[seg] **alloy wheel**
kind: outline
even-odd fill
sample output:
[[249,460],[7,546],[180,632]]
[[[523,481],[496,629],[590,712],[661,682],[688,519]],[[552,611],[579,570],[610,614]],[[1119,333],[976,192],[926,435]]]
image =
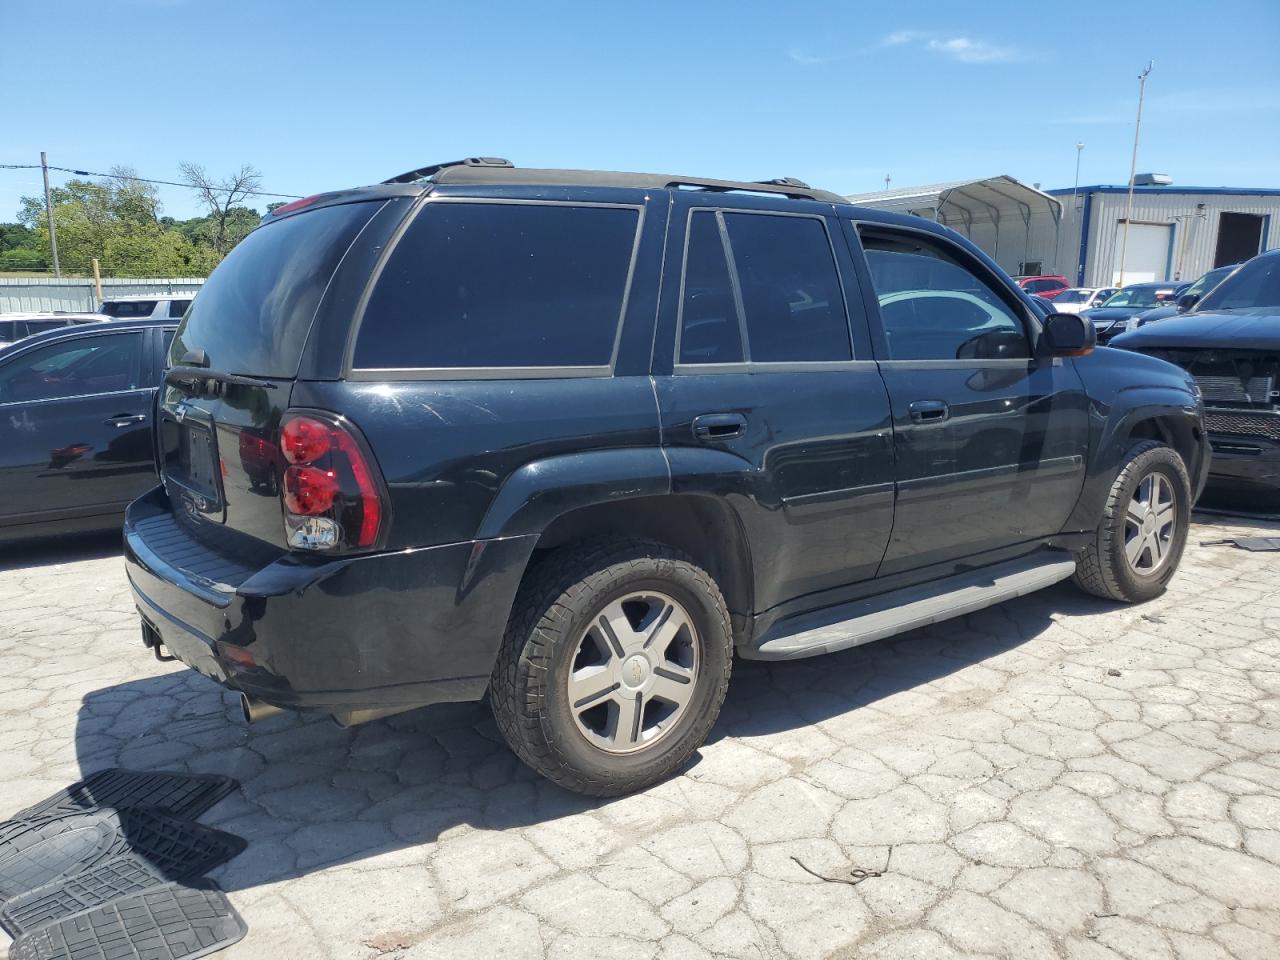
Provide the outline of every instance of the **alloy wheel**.
[[1152,472],[1143,477],[1126,508],[1124,531],[1124,551],[1127,562],[1136,573],[1146,576],[1153,574],[1167,562],[1172,549],[1177,517],[1177,504],[1174,486],[1162,473]]
[[698,677],[699,662],[697,629],[686,609],[674,598],[658,591],[629,593],[606,604],[580,636],[567,682],[568,704],[577,728],[592,745],[611,754],[626,754],[648,747],[675,728],[691,704]]

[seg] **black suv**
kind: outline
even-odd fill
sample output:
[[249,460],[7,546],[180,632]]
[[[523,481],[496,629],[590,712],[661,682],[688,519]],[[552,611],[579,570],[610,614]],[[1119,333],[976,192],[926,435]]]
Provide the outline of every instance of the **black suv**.
[[317,709],[348,725],[438,702],[489,699],[503,734],[522,759],[564,787],[601,796],[648,785],[679,767],[709,734],[725,694],[733,658],[790,659],[839,650],[982,607],[1070,577],[1096,595],[1134,602],[1159,595],[1176,569],[1208,460],[1201,405],[1188,375],[1167,362],[1123,351],[1093,350],[1093,326],[1073,315],[1041,315],[991,260],[955,232],[919,218],[863,209],[793,180],[748,183],[656,175],[526,169],[483,158],[415,170],[376,186],[311,197],[280,208],[225,258],[196,298],[173,342],[156,425],[162,484],[131,506],[126,521],[128,568],[147,643],[240,693],[248,718],[282,709]]

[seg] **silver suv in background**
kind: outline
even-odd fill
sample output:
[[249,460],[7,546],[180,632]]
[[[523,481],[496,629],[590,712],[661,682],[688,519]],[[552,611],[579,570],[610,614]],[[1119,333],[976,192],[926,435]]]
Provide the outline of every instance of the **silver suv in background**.
[[195,294],[167,295],[160,297],[145,295],[135,295],[121,296],[104,299],[100,305],[98,312],[114,319],[181,318],[190,304]]

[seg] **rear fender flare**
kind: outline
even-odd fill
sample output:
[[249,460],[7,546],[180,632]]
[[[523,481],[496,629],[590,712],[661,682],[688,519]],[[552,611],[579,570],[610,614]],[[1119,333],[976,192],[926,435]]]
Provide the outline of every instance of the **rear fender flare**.
[[552,457],[530,462],[513,472],[502,485],[481,522],[476,538],[482,540],[541,534],[559,515],[582,507],[632,498],[668,494],[672,488],[667,458],[659,447],[591,451]]

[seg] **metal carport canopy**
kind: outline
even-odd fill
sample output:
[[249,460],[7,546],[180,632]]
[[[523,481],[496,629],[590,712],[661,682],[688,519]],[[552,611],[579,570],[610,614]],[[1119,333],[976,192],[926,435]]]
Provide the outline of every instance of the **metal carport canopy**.
[[983,179],[954,181],[847,196],[848,201],[856,205],[919,215],[959,230],[972,238],[974,224],[992,224],[995,235],[995,248],[990,254],[998,259],[1001,225],[1023,225],[1024,255],[1030,244],[1032,217],[1038,212],[1048,212],[1054,223],[1055,234],[1061,223],[1062,205],[1057,199],[1008,175],[1001,175]]

